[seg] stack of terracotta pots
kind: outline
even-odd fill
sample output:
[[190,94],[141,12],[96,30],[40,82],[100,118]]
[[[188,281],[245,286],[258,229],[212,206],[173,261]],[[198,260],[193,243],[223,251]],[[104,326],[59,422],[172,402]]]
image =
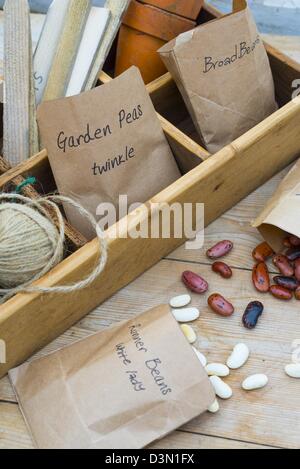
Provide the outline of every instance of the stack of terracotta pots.
[[193,29],[196,25],[196,20],[200,12],[203,5],[203,0],[132,0],[124,19],[120,31],[118,43],[116,66],[116,76],[128,69],[131,65],[136,65],[140,70],[146,84],[167,72],[161,60],[157,51],[158,49],[181,33]]

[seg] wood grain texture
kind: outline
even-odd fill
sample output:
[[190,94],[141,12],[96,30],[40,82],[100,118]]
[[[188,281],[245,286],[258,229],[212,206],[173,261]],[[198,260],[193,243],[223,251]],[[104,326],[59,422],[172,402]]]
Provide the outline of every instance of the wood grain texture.
[[13,167],[28,158],[30,153],[33,136],[33,107],[30,101],[32,82],[30,75],[32,68],[31,63],[32,59],[29,8],[26,0],[9,0],[5,3],[4,12],[4,46],[5,92],[3,142],[3,154]]
[[90,0],[70,0],[69,6],[62,33],[57,48],[49,74],[43,97],[43,101],[46,101],[64,97],[76,58],[77,53],[89,13],[91,8],[91,4]]
[[[200,449],[269,449],[266,447],[222,438],[212,437],[180,431],[177,431],[162,440],[152,445],[148,449]],[[26,428],[21,414],[16,403],[15,405],[0,403],[0,449],[34,449],[33,442]]]
[[184,432],[179,430],[173,433],[162,440],[153,445],[148,449],[170,449],[174,450],[179,449],[193,449],[197,450],[206,449],[206,450],[213,449],[227,449],[248,450],[271,449],[270,447],[246,443],[234,440],[208,436],[189,432]]
[[33,445],[32,440],[30,436],[26,430],[26,426],[21,414],[20,410],[16,404],[2,403],[0,401],[0,449],[33,449]]

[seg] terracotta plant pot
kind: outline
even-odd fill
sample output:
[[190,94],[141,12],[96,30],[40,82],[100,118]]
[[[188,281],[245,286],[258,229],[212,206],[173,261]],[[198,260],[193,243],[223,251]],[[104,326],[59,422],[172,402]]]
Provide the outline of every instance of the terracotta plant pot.
[[158,49],[181,33],[192,29],[196,26],[195,22],[169,12],[162,10],[150,5],[143,4],[136,0],[132,1],[124,18],[119,34],[116,64],[116,76],[122,73],[132,65],[136,65],[140,70],[146,84],[152,81],[167,72],[167,71],[157,52]]
[[151,5],[170,12],[193,20],[197,19],[204,4],[204,0],[139,0],[143,3]]

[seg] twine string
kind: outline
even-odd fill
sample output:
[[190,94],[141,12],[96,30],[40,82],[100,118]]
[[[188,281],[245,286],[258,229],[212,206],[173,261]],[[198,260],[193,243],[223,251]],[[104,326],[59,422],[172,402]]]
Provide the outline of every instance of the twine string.
[[[55,195],[37,199],[30,199],[19,194],[0,194],[0,203],[5,201],[12,202],[16,201],[29,206],[38,211],[52,223],[52,219],[47,211],[44,207],[51,207],[55,213],[58,221],[58,230],[59,236],[52,257],[44,268],[29,281],[17,287],[9,289],[0,289],[0,295],[6,295],[0,299],[0,304],[13,296],[18,293],[45,293],[43,294],[56,293],[63,294],[75,292],[85,288],[94,282],[98,276],[102,273],[106,265],[108,256],[107,251],[107,241],[103,232],[98,225],[94,216],[78,203],[68,197]],[[85,218],[90,222],[91,226],[95,229],[99,243],[99,257],[96,265],[90,274],[84,279],[73,284],[60,286],[46,287],[31,284],[40,279],[54,267],[59,261],[59,257],[65,241],[65,228],[63,218],[57,203],[64,203],[73,207]]]

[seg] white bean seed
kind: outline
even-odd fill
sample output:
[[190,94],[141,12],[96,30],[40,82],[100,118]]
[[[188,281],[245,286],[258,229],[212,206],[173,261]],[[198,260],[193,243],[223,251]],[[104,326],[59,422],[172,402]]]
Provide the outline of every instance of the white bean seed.
[[230,372],[229,368],[225,365],[220,363],[213,363],[206,366],[206,370],[208,375],[211,376],[225,377],[229,376]]
[[192,327],[186,324],[184,324],[180,326],[182,331],[184,334],[186,338],[190,344],[194,344],[196,342],[197,338],[196,334]]
[[216,413],[220,410],[220,406],[218,400],[216,399],[212,405],[208,408],[208,412],[215,414]]
[[182,295],[174,297],[170,300],[170,306],[173,308],[179,308],[187,306],[191,301],[191,296],[189,295]]
[[229,385],[228,385],[220,378],[216,376],[211,376],[210,379],[211,382],[215,391],[216,395],[217,396],[222,399],[229,399],[231,398],[233,394],[232,390]]
[[192,307],[191,308],[173,309],[172,312],[175,318],[178,322],[182,322],[182,323],[194,321],[198,319],[200,315],[199,309]]
[[231,355],[227,361],[227,366],[231,369],[235,370],[241,368],[247,361],[249,357],[250,353],[249,349],[245,344],[241,343],[235,346]]
[[290,364],[285,367],[285,371],[288,376],[292,378],[300,378],[300,363],[294,363]]
[[192,347],[195,353],[203,367],[205,367],[207,364],[207,360],[205,356],[198,350],[194,347]]
[[242,388],[247,391],[250,391],[264,388],[268,383],[268,378],[266,375],[262,374],[257,374],[251,376],[244,380],[242,384]]

